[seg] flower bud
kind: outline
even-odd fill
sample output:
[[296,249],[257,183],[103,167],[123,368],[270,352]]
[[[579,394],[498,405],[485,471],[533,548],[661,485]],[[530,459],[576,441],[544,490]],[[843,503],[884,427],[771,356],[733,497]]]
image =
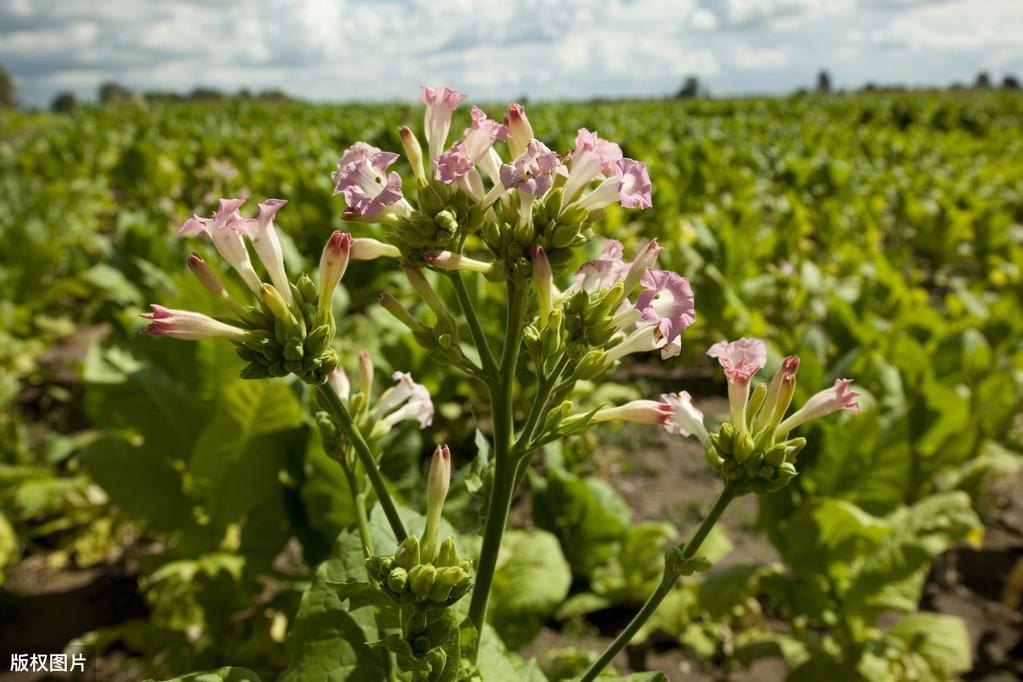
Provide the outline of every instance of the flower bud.
[[421,146],[417,137],[408,126],[401,126],[399,129],[399,134],[402,146],[407,159],[418,182],[425,183],[426,179],[423,163],[423,155]]
[[378,300],[379,304],[393,316],[408,327],[411,331],[423,333],[429,331],[428,327],[417,319],[394,298],[391,294],[384,292],[379,295]]
[[393,558],[389,556],[370,556],[365,559],[365,564],[368,574],[375,579],[382,582],[386,580],[393,567]]
[[766,384],[760,384],[752,391],[747,408],[747,415],[751,418],[757,415],[767,396],[768,390]]
[[532,274],[537,293],[539,309],[539,316],[541,327],[546,325],[548,316],[553,308],[553,275],[550,265],[543,248],[535,243],[531,248],[532,266]]
[[533,131],[523,108],[520,104],[512,103],[508,108],[505,118],[505,124],[508,128],[508,145],[511,157],[516,159],[523,153],[534,136]]
[[441,568],[455,565],[459,563],[459,559],[453,538],[447,536],[441,543],[435,562],[435,565]]
[[409,571],[409,585],[412,592],[415,596],[422,598],[428,597],[433,589],[435,580],[438,572],[434,565],[428,563],[426,564],[419,564]]
[[424,261],[432,268],[445,271],[463,270],[487,274],[493,270],[494,264],[467,257],[451,251],[435,251],[422,254]]
[[408,574],[407,569],[397,566],[391,569],[387,576],[386,583],[388,588],[395,593],[400,594],[404,592],[406,588],[408,580]]
[[428,477],[427,498],[427,516],[422,545],[422,557],[427,561],[433,561],[438,544],[439,526],[442,514],[443,504],[449,489],[451,472],[450,453],[448,445],[439,445],[434,452]]
[[270,311],[276,319],[280,321],[290,333],[298,336],[305,337],[304,325],[295,317],[287,303],[278,290],[272,284],[262,284],[261,293],[261,299],[264,304]]
[[466,573],[461,567],[455,566],[443,568],[438,571],[430,597],[433,601],[445,601],[450,595],[453,588],[459,583],[468,577]]
[[419,539],[414,535],[409,535],[399,546],[394,555],[394,565],[408,570],[420,563],[420,546]]
[[658,244],[656,239],[651,239],[639,252],[631,264],[624,280],[624,291],[626,295],[639,284],[642,277],[646,270],[654,265],[656,261],[661,248]]
[[367,399],[371,395],[374,372],[372,360],[368,352],[364,350],[358,352],[359,363],[360,391]]
[[351,241],[350,252],[350,260],[374,260],[381,257],[400,258],[402,253],[398,247],[370,238],[353,238]]
[[420,296],[440,319],[448,316],[447,310],[420,269],[408,261],[405,261],[400,264],[409,282]]
[[772,379],[769,386],[766,400],[763,407],[756,417],[753,423],[753,429],[756,434],[768,430],[773,431],[784,416],[791,402],[796,384],[796,374],[799,364],[799,357],[790,356],[785,358]]
[[214,298],[218,299],[230,308],[233,312],[244,320],[248,319],[249,315],[243,306],[226,290],[221,281],[205,261],[197,253],[192,253],[187,260],[188,267],[193,274]]
[[350,256],[351,234],[335,231],[328,241],[322,253],[319,266],[320,283],[319,288],[318,313],[321,316],[326,316],[330,311],[330,305],[334,290],[344,275]]

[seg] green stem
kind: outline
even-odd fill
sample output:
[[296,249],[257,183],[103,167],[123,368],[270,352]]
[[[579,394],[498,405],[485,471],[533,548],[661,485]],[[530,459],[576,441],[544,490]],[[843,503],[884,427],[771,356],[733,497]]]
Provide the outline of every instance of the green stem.
[[356,514],[357,523],[362,544],[367,557],[372,556],[373,552],[372,542],[370,537],[366,504],[366,495],[361,489],[355,470],[353,469],[354,461],[347,461],[347,457],[343,456],[340,460],[351,494]]
[[[523,321],[527,299],[525,290],[509,280],[505,335],[498,380],[491,390],[490,398],[493,417],[495,474],[483,539],[468,616],[478,633],[482,633],[499,550],[510,510],[516,463],[512,460],[510,451],[513,433],[513,388],[523,328]],[[471,654],[474,661],[478,649]]]
[[456,270],[450,273],[457,298],[465,316],[473,340],[479,354],[483,372],[493,378],[498,373],[496,363],[471,299],[466,288],[460,272]]
[[361,463],[377,496],[398,543],[404,541],[408,535],[370,448],[357,427],[351,414],[339,397],[327,383],[317,387],[318,395],[324,408],[326,409],[348,439]]
[[518,440],[513,447],[513,451],[521,455],[527,454],[523,451],[528,447],[530,442],[535,435],[535,431],[540,422],[546,415],[548,405],[556,383],[570,362],[569,354],[565,353],[549,375],[541,380],[531,409]]
[[[598,675],[631,640],[637,632],[653,614],[671,590],[678,576],[669,573],[669,568],[666,563],[663,576],[657,587],[636,615],[580,679],[580,682],[592,682]],[[736,495],[734,489],[727,484],[712,509],[683,549],[683,558],[692,558],[722,514]]]

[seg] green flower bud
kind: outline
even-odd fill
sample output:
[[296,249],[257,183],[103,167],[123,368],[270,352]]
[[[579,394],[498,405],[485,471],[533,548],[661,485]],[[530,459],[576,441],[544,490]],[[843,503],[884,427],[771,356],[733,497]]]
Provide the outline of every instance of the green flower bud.
[[436,566],[441,568],[455,565],[459,563],[459,559],[453,538],[447,536],[442,542],[438,551],[436,562]]
[[[589,212],[584,208],[574,203],[562,211],[558,218],[560,222],[579,227],[587,219]],[[578,228],[575,232],[578,233]]]
[[777,467],[783,463],[786,459],[786,447],[782,444],[771,446],[765,453],[765,460],[766,464],[772,467]]
[[406,588],[408,580],[408,572],[400,566],[395,566],[387,575],[386,583],[388,588],[395,593],[400,594],[404,592]]
[[447,654],[444,649],[438,647],[429,653],[427,661],[430,667],[431,678],[436,679],[439,674],[443,672],[447,664]]
[[[464,579],[455,585],[446,599],[452,602],[456,601],[466,594],[472,588],[473,580],[468,574]],[[430,598],[434,598],[433,593]]]
[[734,457],[741,463],[745,463],[752,455],[755,449],[755,444],[752,437],[748,433],[737,434],[733,439]]
[[412,593],[418,597],[425,597],[429,596],[434,586],[438,571],[432,564],[420,564],[409,571],[409,585]]
[[389,556],[370,556],[365,561],[366,569],[370,576],[377,580],[382,582],[387,579],[388,575],[392,569],[393,565],[393,557]]
[[303,359],[303,343],[302,339],[291,337],[285,341],[283,352],[283,357],[289,361],[298,361]]
[[409,570],[415,566],[420,564],[420,545],[418,537],[414,535],[410,535],[399,546],[394,556],[394,564],[399,567]]
[[588,380],[593,378],[598,375],[606,369],[607,365],[606,351],[602,349],[593,349],[588,352],[579,362],[576,367],[575,374],[576,378],[580,380]]
[[758,384],[751,394],[747,407],[747,414],[749,419],[753,419],[757,415],[767,396],[768,389],[766,384]]
[[458,231],[458,224],[456,215],[451,210],[444,210],[439,212],[434,216],[434,220],[441,229],[453,234]]
[[708,444],[704,451],[706,462],[714,471],[720,472],[724,461],[718,453],[716,448],[712,442]]
[[433,588],[429,595],[430,600],[437,602],[445,602],[451,594],[453,589],[453,585],[448,585],[434,584]]
[[718,436],[717,450],[724,456],[730,456],[733,452],[734,427],[730,423],[726,423],[721,426]]
[[297,293],[296,299],[300,299],[304,302],[313,303],[317,302],[318,296],[318,290],[316,285],[308,275],[303,273],[299,278],[296,285]]

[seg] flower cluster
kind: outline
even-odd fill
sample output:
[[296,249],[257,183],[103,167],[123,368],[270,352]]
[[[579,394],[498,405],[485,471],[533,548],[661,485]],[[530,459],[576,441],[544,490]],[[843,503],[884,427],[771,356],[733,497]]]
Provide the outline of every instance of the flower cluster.
[[731,421],[724,423],[718,432],[710,434],[704,424],[702,413],[694,407],[688,393],[662,395],[660,401],[636,400],[621,406],[598,410],[592,417],[593,422],[617,420],[646,424],[660,424],[668,433],[697,437],[704,446],[708,463],[728,481],[735,483],[740,490],[762,493],[779,489],[796,475],[795,460],[806,441],[802,438],[789,438],[790,432],[810,421],[843,410],[859,412],[858,393],[851,390],[852,379],[838,379],[833,386],[815,394],[797,411],[786,417],[795,391],[799,358],[794,356],[786,357],[770,382],[758,385],[751,393],[752,379],[766,363],[766,347],[760,339],[743,338],[735,341],[715,343],[706,354],[718,360],[724,371],[728,386]]
[[[395,247],[369,238],[354,238],[336,230],[327,241],[319,262],[318,285],[304,272],[294,283],[287,276],[282,249],[275,223],[276,214],[287,202],[281,199],[268,199],[260,204],[256,218],[246,218],[239,211],[248,198],[220,199],[219,207],[209,219],[194,216],[185,222],[179,231],[180,235],[205,235],[250,291],[250,303],[244,303],[236,298],[202,257],[194,253],[188,257],[188,267],[204,287],[232,316],[215,318],[201,313],[152,305],[152,312],[141,315],[150,322],[143,333],[189,340],[224,337],[237,345],[238,355],[249,363],[242,372],[244,378],[260,378],[293,374],[310,384],[321,384],[337,365],[337,357],[331,345],[335,331],[332,303],[334,291],[343,277],[350,259],[365,260],[400,254]],[[251,258],[250,245],[255,252],[270,282],[263,281]]]
[[[559,155],[535,136],[522,106],[512,103],[506,111],[503,124],[489,118],[483,110],[472,106],[470,126],[448,147],[453,112],[467,96],[449,88],[422,88],[427,159],[416,135],[406,126],[400,130],[403,149],[416,179],[417,196],[414,202],[403,195],[401,177],[387,170],[399,157],[363,142],[356,142],[343,153],[333,176],[336,194],[343,194],[347,205],[342,217],[350,221],[379,223],[388,227],[393,241],[401,246],[405,255],[439,269],[464,269],[485,272],[500,279],[535,245],[541,246],[558,269],[571,257],[568,248],[586,243],[591,235],[587,228],[612,203],[628,208],[651,207],[651,184],[645,165],[623,156],[621,147],[584,128],[578,131],[574,148]],[[483,261],[462,256],[460,248],[467,236],[480,232],[494,259]]]

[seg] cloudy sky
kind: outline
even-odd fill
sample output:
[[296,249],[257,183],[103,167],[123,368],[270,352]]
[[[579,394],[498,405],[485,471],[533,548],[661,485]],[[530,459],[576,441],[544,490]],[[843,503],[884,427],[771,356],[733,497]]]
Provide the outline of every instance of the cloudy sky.
[[94,96],[97,84],[111,79],[135,89],[187,91],[199,84],[229,90],[275,88],[315,101],[405,99],[417,96],[419,84],[450,84],[480,99],[526,96],[546,99],[603,96],[659,96],[676,91],[686,75],[696,75],[715,94],[784,93],[812,83],[817,70],[827,68],[836,87],[857,87],[868,81],[921,85],[971,81],[984,69],[999,81],[1006,72],[1023,76],[1023,0],[443,0],[0,0],[0,63],[15,76],[20,99],[29,105],[46,105],[57,91],[69,90],[84,98]]

